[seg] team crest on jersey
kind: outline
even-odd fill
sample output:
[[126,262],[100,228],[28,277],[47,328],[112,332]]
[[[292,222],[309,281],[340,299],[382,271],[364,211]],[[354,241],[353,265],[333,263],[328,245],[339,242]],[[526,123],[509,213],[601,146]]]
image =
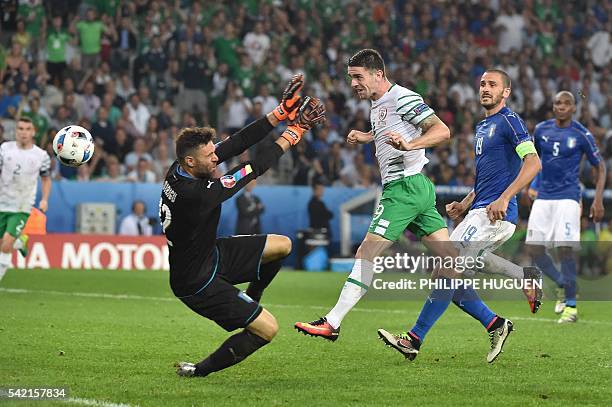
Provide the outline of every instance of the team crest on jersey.
[[572,149],[576,147],[576,145],[577,141],[575,137],[569,137],[567,143],[567,147],[570,149]]
[[226,175],[220,178],[220,180],[221,184],[226,188],[233,188],[236,184],[236,180],[233,175]]
[[492,123],[487,135],[488,138],[492,138],[493,134],[494,135],[496,128],[496,124],[494,123]]
[[379,111],[379,115],[378,117],[379,121],[384,121],[387,116],[387,108],[383,106],[384,107],[381,107]]

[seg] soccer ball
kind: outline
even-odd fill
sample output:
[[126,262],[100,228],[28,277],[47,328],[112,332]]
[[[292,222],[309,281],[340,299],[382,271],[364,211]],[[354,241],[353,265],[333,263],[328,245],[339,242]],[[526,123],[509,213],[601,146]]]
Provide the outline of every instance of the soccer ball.
[[62,128],[55,136],[53,142],[53,150],[59,161],[66,166],[77,167],[89,161],[94,153],[94,142],[93,138],[88,130],[80,126],[72,125]]

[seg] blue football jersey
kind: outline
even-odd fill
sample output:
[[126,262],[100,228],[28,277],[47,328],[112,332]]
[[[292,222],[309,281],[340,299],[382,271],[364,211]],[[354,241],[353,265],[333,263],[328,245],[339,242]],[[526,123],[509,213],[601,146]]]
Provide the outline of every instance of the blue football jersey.
[[583,126],[573,119],[568,127],[561,128],[556,125],[555,119],[551,119],[538,124],[534,132],[535,145],[542,162],[542,168],[539,181],[537,198],[549,200],[568,199],[580,201],[580,192],[579,175],[581,159],[584,153],[592,166],[597,166],[602,159],[592,134]]
[[[516,151],[518,145],[532,140],[522,119],[515,113],[505,106],[497,113],[486,118],[477,124],[474,141],[476,172],[474,192],[475,190],[475,197],[472,207],[474,209],[485,207],[499,198],[506,189],[516,178],[522,165],[522,160]],[[514,196],[509,203],[505,220],[514,223],[518,221],[518,213],[517,200]]]

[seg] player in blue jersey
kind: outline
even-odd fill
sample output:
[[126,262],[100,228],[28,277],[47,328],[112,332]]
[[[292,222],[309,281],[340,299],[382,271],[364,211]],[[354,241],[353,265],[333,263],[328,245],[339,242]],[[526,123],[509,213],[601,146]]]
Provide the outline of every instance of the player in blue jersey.
[[[486,110],[486,118],[477,125],[475,138],[476,174],[475,189],[460,202],[453,202],[446,207],[450,217],[456,219],[469,209],[465,218],[451,234],[450,240],[456,242],[461,256],[484,256],[486,272],[505,274],[517,279],[538,279],[540,275],[538,269],[521,267],[491,253],[513,235],[518,215],[516,194],[528,185],[540,170],[541,166],[534,144],[522,120],[504,105],[511,92],[511,80],[505,72],[498,70],[488,70],[482,76],[480,86],[480,103]],[[426,334],[452,301],[464,311],[480,321],[490,335],[491,347],[486,359],[491,364],[501,352],[504,344],[513,327],[512,322],[492,312],[478,296],[473,288],[451,289],[444,287],[432,291],[425,303],[414,327],[405,334],[393,335],[382,328],[378,331],[380,338],[388,345],[397,350],[410,360],[414,359]],[[537,311],[540,292],[531,294],[532,312]]]
[[[584,154],[596,171],[596,193],[590,211],[590,216],[596,222],[600,222],[604,215],[603,194],[606,177],[606,169],[594,139],[589,131],[572,117],[576,110],[575,97],[568,91],[561,91],[554,97],[553,110],[555,118],[541,122],[537,125],[534,133],[535,145],[542,159],[542,171],[538,177],[537,196],[530,213],[526,243],[530,245],[535,264],[558,285],[559,297],[555,307],[555,313],[562,313],[558,323],[577,322],[576,295],[576,262],[573,249],[579,247],[581,208],[580,204],[581,194],[579,179],[580,164]],[[551,258],[546,252],[547,247],[557,249],[561,265],[561,273],[556,269]]]

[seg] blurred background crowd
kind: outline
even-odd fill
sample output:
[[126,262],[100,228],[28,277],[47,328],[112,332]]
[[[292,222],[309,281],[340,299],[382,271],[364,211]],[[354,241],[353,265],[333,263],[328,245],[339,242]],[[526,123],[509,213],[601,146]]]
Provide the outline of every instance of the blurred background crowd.
[[[92,162],[76,170],[54,164],[54,177],[105,182],[159,182],[174,159],[173,136],[181,126],[214,125],[221,139],[274,108],[285,84],[294,73],[304,72],[307,82],[305,92],[324,99],[329,116],[326,125],[315,130],[259,182],[263,184],[374,186],[381,182],[372,145],[354,147],[342,142],[350,129],[369,130],[369,102],[354,99],[346,73],[346,61],[356,50],[370,46],[384,54],[389,79],[420,93],[452,131],[451,143],[428,152],[427,174],[439,185],[473,185],[473,130],[483,113],[478,101],[478,79],[487,67],[500,67],[510,74],[514,84],[509,106],[523,116],[532,131],[536,123],[551,117],[552,96],[561,89],[571,90],[578,101],[576,119],[591,129],[608,164],[608,188],[612,188],[612,150],[610,73],[612,52],[610,42],[612,1],[488,0],[422,2],[415,0],[239,0],[228,2],[209,0],[0,0],[0,138],[13,139],[16,117],[30,115],[37,127],[36,144],[48,150],[56,130],[73,123],[90,129],[98,145]],[[583,178],[586,187],[594,187],[590,167],[586,163]],[[254,158],[265,143],[235,159],[243,161]]]

